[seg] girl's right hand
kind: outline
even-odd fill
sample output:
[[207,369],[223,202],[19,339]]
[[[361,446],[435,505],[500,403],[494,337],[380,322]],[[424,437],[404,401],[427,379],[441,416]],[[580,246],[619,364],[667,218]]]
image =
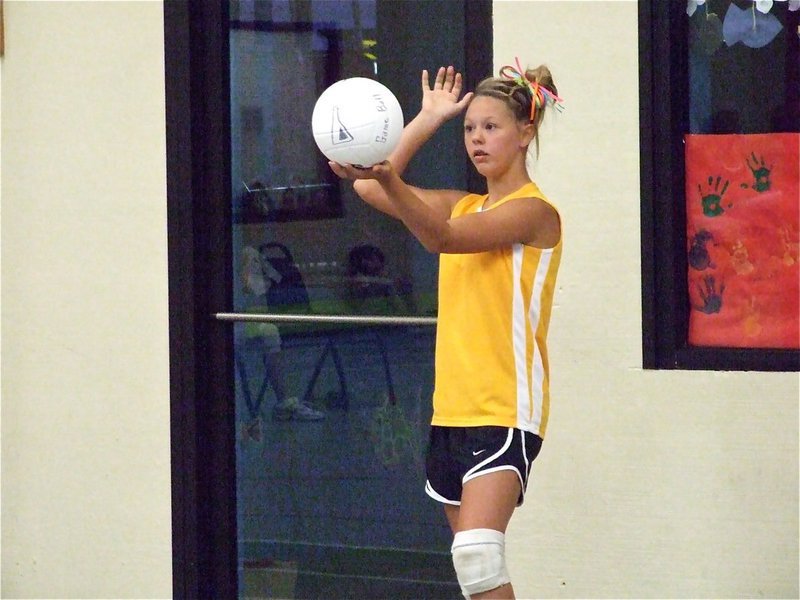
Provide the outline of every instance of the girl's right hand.
[[422,104],[421,111],[444,121],[451,119],[463,111],[471,100],[473,95],[472,91],[466,94],[459,100],[462,89],[462,77],[461,73],[456,72],[453,66],[439,68],[432,89],[430,85],[428,70],[422,70]]
[[327,162],[329,166],[339,178],[353,180],[375,180],[383,184],[396,174],[390,161],[386,160],[369,167],[358,167],[347,164],[342,164],[331,161]]

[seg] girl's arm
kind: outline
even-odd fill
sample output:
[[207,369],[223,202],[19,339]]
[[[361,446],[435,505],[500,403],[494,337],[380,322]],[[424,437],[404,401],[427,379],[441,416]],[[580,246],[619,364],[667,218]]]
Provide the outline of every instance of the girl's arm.
[[[432,89],[427,70],[422,70],[422,106],[420,111],[412,121],[407,124],[402,133],[398,145],[388,158],[397,173],[402,174],[415,154],[433,135],[443,123],[461,113],[472,98],[472,92],[459,99],[462,89],[462,76],[450,66],[439,68]],[[369,179],[358,179],[354,184],[354,189],[362,199],[374,207],[396,218],[400,218],[395,206],[388,198],[382,186],[376,181]],[[435,209],[448,216],[453,204],[466,193],[451,190],[437,191],[413,188],[420,198]],[[330,162],[331,169],[341,177],[348,177],[347,170],[334,162]]]
[[521,198],[510,201],[496,208],[451,219],[449,211],[446,215],[417,193],[417,189],[407,185],[395,170],[388,160],[369,169],[356,170],[352,167],[344,167],[344,173],[352,177],[361,177],[360,181],[371,181],[380,186],[398,217],[429,252],[440,253],[470,253],[487,251],[519,243],[548,248],[555,246],[560,238],[560,223],[556,211],[540,198]]

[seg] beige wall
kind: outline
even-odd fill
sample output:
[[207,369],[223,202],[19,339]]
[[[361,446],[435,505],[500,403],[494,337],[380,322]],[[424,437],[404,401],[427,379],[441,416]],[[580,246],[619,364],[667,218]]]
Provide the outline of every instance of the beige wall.
[[[103,3],[5,2],[6,55],[2,60],[2,591],[3,597],[164,597],[171,594],[171,574],[165,169],[162,8],[159,2]],[[636,2],[525,2],[495,4],[495,54],[498,67],[514,59],[550,64],[568,110],[545,127],[535,178],[563,210],[567,244],[552,328],[554,404],[548,439],[537,465],[528,501],[515,517],[509,534],[509,563],[520,597],[798,597],[798,374],[648,372],[641,370]]]
[[533,174],[563,212],[566,244],[551,332],[553,379],[553,410],[547,438],[534,472],[533,492],[512,522],[508,551],[511,570],[521,597],[677,597],[681,598],[798,597],[798,373],[651,372],[641,370],[637,2],[494,1],[495,67],[511,63],[515,56],[533,65],[543,62],[550,66],[567,108],[543,130],[541,158]]
[[4,6],[6,40],[2,74],[2,597],[73,598],[166,597],[171,594],[171,537],[166,236],[166,199],[163,12],[161,2],[53,2],[5,1]]

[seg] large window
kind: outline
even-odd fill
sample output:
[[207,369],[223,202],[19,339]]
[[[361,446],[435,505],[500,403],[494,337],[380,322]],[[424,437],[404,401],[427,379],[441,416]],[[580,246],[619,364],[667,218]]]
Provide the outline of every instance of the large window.
[[798,170],[800,143],[800,11],[797,2],[755,2],[748,0],[693,0],[670,2],[640,1],[640,110],[641,132],[643,331],[644,364],[648,368],[760,370],[800,370],[800,258],[797,253],[800,230],[800,198]]

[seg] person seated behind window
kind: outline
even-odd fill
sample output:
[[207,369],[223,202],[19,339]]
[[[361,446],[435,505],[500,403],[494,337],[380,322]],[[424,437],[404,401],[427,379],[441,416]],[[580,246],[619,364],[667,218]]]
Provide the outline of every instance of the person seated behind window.
[[361,244],[351,249],[348,255],[348,264],[347,271],[349,296],[354,299],[363,299],[373,297],[387,297],[393,295],[393,286],[392,281],[384,276],[385,256],[380,249],[370,244]]
[[[411,290],[411,283],[405,278],[392,279],[385,274],[385,255],[379,248],[371,244],[361,244],[352,248],[348,254],[348,264],[346,274],[346,300],[353,311],[366,313],[391,314],[412,311]],[[402,304],[398,303],[398,297],[404,300]]]

